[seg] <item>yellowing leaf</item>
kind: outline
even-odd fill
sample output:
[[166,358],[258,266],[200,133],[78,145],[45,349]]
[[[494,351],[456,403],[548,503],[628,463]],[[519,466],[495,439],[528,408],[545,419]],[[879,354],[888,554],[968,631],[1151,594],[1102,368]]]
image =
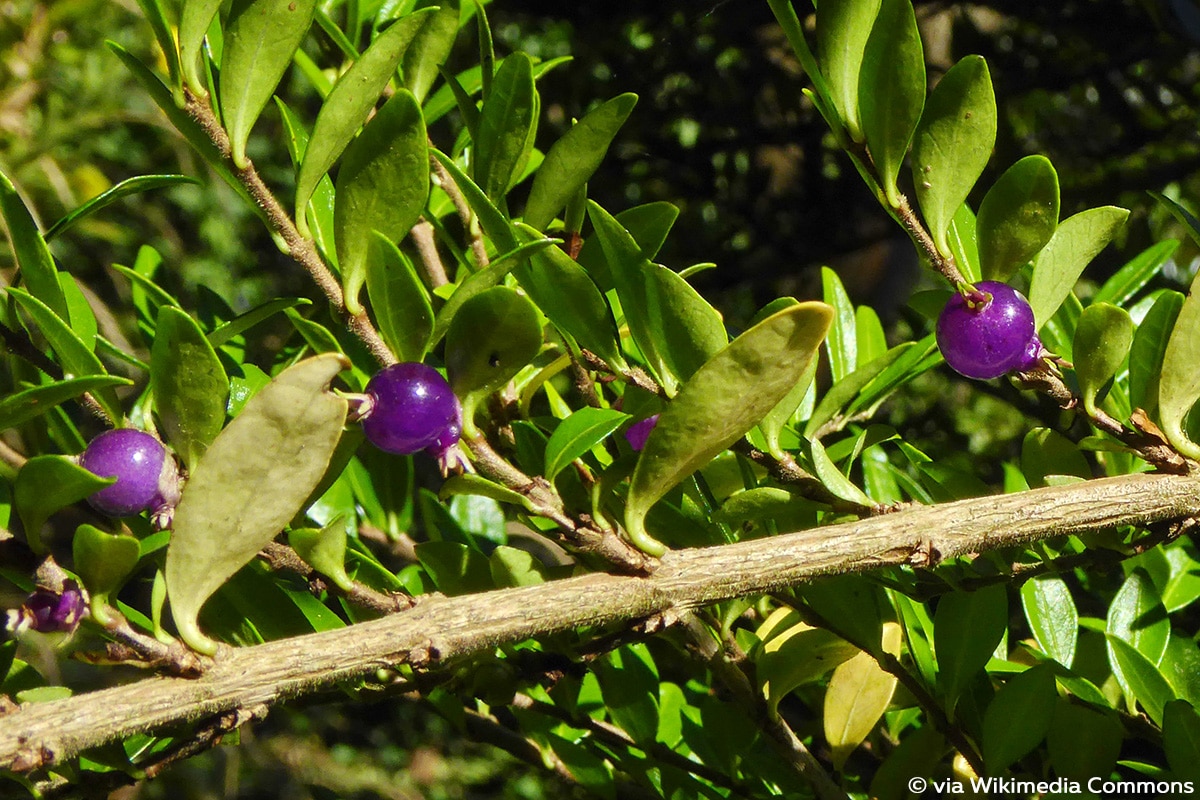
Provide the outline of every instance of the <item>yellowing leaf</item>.
[[[832,760],[835,767],[840,770],[850,753],[865,740],[889,706],[897,683],[895,676],[883,670],[873,656],[865,652],[860,652],[834,669],[825,696],[823,721],[825,735],[833,750]],[[886,622],[882,630],[883,651],[898,657],[902,638],[902,629],[896,622]]]

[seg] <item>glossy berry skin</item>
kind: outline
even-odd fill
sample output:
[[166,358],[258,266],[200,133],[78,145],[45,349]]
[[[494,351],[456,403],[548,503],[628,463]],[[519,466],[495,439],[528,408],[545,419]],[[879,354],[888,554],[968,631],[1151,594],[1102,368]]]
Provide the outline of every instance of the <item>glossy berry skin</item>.
[[964,295],[961,291],[952,296],[939,316],[936,329],[937,343],[948,365],[964,376],[977,379],[992,379],[1029,364],[1028,351],[1036,334],[1033,311],[1025,297],[1007,284],[988,281],[975,284],[976,291]]
[[154,436],[139,430],[125,428],[108,431],[94,438],[83,453],[79,465],[101,477],[116,477],[117,482],[91,495],[89,502],[97,511],[114,516],[127,516],[156,508],[163,503],[160,482],[167,456],[165,448]]
[[365,388],[370,400],[369,410],[362,421],[364,434],[375,446],[387,452],[399,454],[411,454],[430,448],[437,455],[453,447],[458,441],[462,425],[461,405],[447,382],[436,370],[419,363],[400,363],[385,368],[372,377]]

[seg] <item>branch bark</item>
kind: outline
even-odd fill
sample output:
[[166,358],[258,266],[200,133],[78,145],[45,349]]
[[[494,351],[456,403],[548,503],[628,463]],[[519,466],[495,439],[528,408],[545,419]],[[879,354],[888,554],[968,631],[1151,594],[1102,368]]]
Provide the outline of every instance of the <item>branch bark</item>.
[[214,666],[197,679],[156,677],[63,700],[25,705],[0,719],[0,767],[24,772],[70,759],[84,750],[142,732],[157,731],[181,722],[205,720],[240,709],[252,709],[327,689],[339,682],[369,675],[379,668],[405,662],[424,669],[508,643],[584,626],[634,621],[671,610],[676,612],[739,596],[767,593],[822,575],[867,571],[889,565],[931,566],[940,560],[1067,535],[1128,525],[1140,526],[1200,516],[1200,473],[1183,476],[1141,474],[922,507],[818,529],[716,547],[668,552],[649,577],[594,574],[533,586],[451,598],[438,596],[421,601],[413,610],[340,629],[239,649],[222,648]]

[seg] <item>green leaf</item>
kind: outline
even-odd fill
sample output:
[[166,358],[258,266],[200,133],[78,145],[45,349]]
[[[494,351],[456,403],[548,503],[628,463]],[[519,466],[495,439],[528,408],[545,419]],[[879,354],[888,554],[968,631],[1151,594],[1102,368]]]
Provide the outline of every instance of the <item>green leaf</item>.
[[0,213],[3,217],[8,234],[8,240],[21,273],[22,281],[31,294],[47,306],[62,320],[68,319],[66,300],[61,287],[53,257],[32,216],[12,183],[5,173],[0,172]]
[[824,301],[834,309],[835,316],[825,343],[830,363],[830,369],[834,384],[842,380],[854,371],[858,365],[855,315],[853,306],[837,273],[827,267],[821,267],[821,275]]
[[59,273],[59,277],[68,308],[68,321],[73,332],[83,343],[87,351],[94,352],[96,348],[98,329],[96,317],[89,304],[86,296],[81,289],[79,283],[75,277],[67,273]]
[[45,552],[40,535],[43,525],[50,516],[59,510],[88,497],[114,482],[115,478],[101,478],[65,457],[57,455],[44,455],[31,458],[17,472],[13,487],[13,503],[21,520],[29,544],[36,553]]
[[897,178],[922,113],[926,95],[926,80],[924,54],[911,0],[882,0],[879,11],[866,43],[858,86],[859,112],[863,133],[882,188],[891,207],[898,208],[900,200]]
[[770,636],[763,634],[764,642],[762,649],[755,659],[755,673],[766,697],[769,710],[774,713],[780,701],[795,688],[818,679],[860,652],[858,648],[825,629],[815,628],[803,622],[796,621],[787,628]]
[[821,427],[838,415],[841,410],[857,396],[860,391],[903,355],[913,344],[906,342],[891,349],[874,361],[856,370],[841,381],[833,385],[824,395],[806,424],[804,430],[804,437],[813,438]]
[[544,230],[568,201],[586,182],[598,168],[615,136],[637,103],[637,94],[625,93],[604,103],[589,112],[552,145],[536,173],[524,213],[524,222],[535,229]]
[[163,306],[159,312],[154,344],[152,348],[150,385],[154,396],[154,407],[162,426],[164,437],[179,454],[185,465],[193,469],[203,452],[220,432],[225,419],[229,388],[228,378],[212,346],[195,321],[186,312],[171,306]]
[[431,153],[445,167],[476,216],[485,234],[501,250],[508,251],[517,247],[518,243],[517,238],[508,219],[474,182],[466,175],[455,161],[445,154],[435,149]]
[[1128,218],[1129,210],[1107,206],[1083,211],[1065,220],[1060,224],[1050,240],[1035,259],[1029,294],[1029,299],[1039,329],[1050,319],[1074,287],[1084,269],[1118,232]]
[[818,6],[816,15],[817,57],[822,71],[828,83],[830,98],[852,139],[861,143],[863,135],[859,119],[859,75],[869,34],[880,7],[880,0],[826,0]]
[[934,616],[935,648],[939,667],[938,681],[947,708],[952,711],[965,687],[985,666],[1005,634],[1008,621],[1007,588],[1002,584],[996,584],[971,592],[955,592],[941,596]]
[[1179,311],[1162,359],[1162,367],[1159,380],[1158,401],[1160,424],[1164,433],[1175,448],[1191,458],[1200,458],[1200,445],[1190,439],[1184,429],[1184,423],[1190,410],[1200,396],[1200,275],[1196,276]]
[[1160,193],[1152,191],[1148,193],[1161,204],[1186,230],[1194,242],[1200,243],[1200,221],[1186,208],[1170,198]]
[[1152,245],[1129,261],[1103,284],[1092,299],[1093,303],[1107,302],[1116,305],[1122,305],[1128,301],[1152,279],[1158,274],[1181,244],[1178,240],[1168,239]]
[[364,52],[336,82],[318,112],[296,179],[296,219],[298,223],[305,218],[303,214],[319,183],[359,130],[395,72],[400,60],[427,23],[433,18],[426,8],[398,20],[377,36]]
[[337,586],[346,591],[353,590],[354,582],[347,573],[345,568],[347,537],[345,519],[339,516],[320,529],[305,528],[291,530],[288,535],[288,543],[304,561],[315,570],[330,579]]
[[437,7],[430,20],[420,30],[404,53],[402,68],[405,84],[419,102],[424,102],[426,95],[438,75],[438,67],[445,63],[453,47],[458,29],[460,16],[460,0],[423,0],[416,6],[422,10],[429,7]]
[[513,587],[537,585],[546,582],[548,578],[548,569],[528,551],[504,545],[500,545],[494,550],[488,560],[493,583],[498,587]]
[[658,728],[658,677],[655,673],[651,659],[643,644],[623,647],[593,662],[592,668],[600,687],[605,708],[611,720],[622,728],[636,743],[654,743]]
[[982,739],[984,761],[989,775],[1000,775],[1040,744],[1050,729],[1057,695],[1056,682],[1052,669],[1047,665],[1030,668],[1011,677],[992,699],[984,715]]
[[921,213],[941,255],[950,256],[954,253],[947,235],[952,222],[991,157],[997,130],[997,113],[994,93],[986,61],[980,56],[967,56],[954,65],[942,78],[930,95],[914,140],[912,162],[915,190]]
[[202,606],[211,594],[252,558],[293,518],[324,474],[341,435],[348,403],[328,390],[329,382],[349,364],[341,354],[326,354],[306,359],[282,372],[247,403],[243,411],[214,440],[199,463],[194,465],[174,517],[173,531],[166,558],[166,577],[173,617],[183,640],[202,653],[213,654],[218,645],[200,630],[197,620]]
[[1038,154],[1021,159],[1006,170],[988,191],[979,207],[977,219],[977,234],[982,276],[985,280],[1007,281],[1019,268],[1035,256],[1051,239],[1057,229],[1060,204],[1058,176],[1049,160]]
[[644,533],[644,520],[652,505],[672,487],[745,434],[790,391],[802,375],[827,332],[834,312],[826,304],[809,302],[787,308],[756,324],[719,352],[694,374],[660,417],[641,454],[633,475],[625,512],[626,529],[632,541],[649,552],[662,552],[662,546]]
[[133,571],[141,557],[139,539],[129,535],[112,535],[88,524],[77,527],[73,540],[73,551],[74,569],[91,595],[91,610],[101,624],[107,624],[110,613],[107,608],[110,596],[116,593]]
[[184,175],[167,174],[138,176],[122,181],[77,207],[54,223],[45,233],[44,238],[47,242],[88,216],[94,214],[118,200],[131,195],[160,188],[183,184],[201,184],[198,179]]
[[[106,375],[107,371],[99,359],[67,324],[46,305],[30,294],[11,287],[8,292],[35,322],[55,354],[66,378]],[[124,416],[120,402],[114,390],[109,387],[95,390],[94,396],[112,420],[120,422]]]
[[409,260],[390,239],[374,230],[367,260],[366,284],[376,323],[384,340],[394,355],[402,362],[421,362],[431,342],[434,326],[434,317],[429,295]]
[[659,343],[661,356],[667,368],[681,382],[690,378],[698,369],[727,344],[729,340],[720,315],[686,280],[673,271],[660,265],[647,262],[643,264],[650,335]]
[[899,745],[886,759],[871,780],[868,795],[875,800],[905,800],[912,796],[907,787],[913,776],[929,775],[934,773],[946,750],[945,739],[935,726],[928,725],[915,729],[901,741]]
[[[334,216],[335,193],[333,183],[328,174],[323,174],[317,181],[314,189],[308,193],[312,196],[305,207],[307,214],[301,214],[298,206],[295,219],[297,226],[305,236],[311,236],[318,249],[333,269],[337,270],[333,220]],[[284,128],[284,138],[294,169],[300,169],[309,144],[309,134],[298,115],[276,95],[275,100]]]
[[445,358],[449,380],[457,396],[465,399],[467,395],[486,395],[501,387],[536,356],[542,345],[542,329],[534,305],[524,296],[505,286],[497,286],[480,293],[463,303],[451,322],[447,334]]
[[[861,651],[835,668],[826,690],[823,709],[823,724],[825,736],[832,749],[832,760],[835,768],[841,770],[852,751],[868,737],[890,705],[898,679],[883,669],[872,655]],[[902,630],[896,622],[888,622],[883,629],[883,650],[898,658],[900,654]]]
[[1062,578],[1054,574],[1038,575],[1021,586],[1020,594],[1024,613],[1038,645],[1046,655],[1069,669],[1073,664],[1078,638],[1078,613],[1070,590]]
[[1184,303],[1184,294],[1171,290],[1163,290],[1138,326],[1134,336],[1129,358],[1129,391],[1131,408],[1142,408],[1153,418],[1158,418],[1158,405],[1159,385],[1163,361],[1170,334]]
[[354,316],[363,312],[357,296],[366,278],[368,253],[372,240],[372,231],[377,231],[394,242],[403,238],[419,218],[429,193],[428,139],[419,106],[411,93],[401,89],[377,113],[347,150],[337,175],[334,219],[338,261],[341,272],[347,310]]
[[977,220],[975,215],[967,204],[963,203],[954,214],[948,234],[948,244],[956,263],[964,277],[971,283],[983,280],[977,233]]
[[478,551],[458,542],[431,541],[417,544],[415,550],[417,557],[439,591],[449,596],[453,596],[487,591],[494,588],[489,561]]
[[819,440],[804,440],[802,445],[808,453],[813,466],[814,473],[820,482],[834,495],[849,502],[868,507],[874,506],[874,502],[845,476],[831,460]]
[[1036,427],[1027,433],[1022,443],[1021,468],[1029,485],[1034,488],[1047,485],[1047,476],[1069,475],[1084,479],[1093,477],[1091,467],[1077,446],[1063,435],[1049,428]]
[[879,654],[883,633],[882,607],[886,601],[879,586],[868,579],[855,575],[844,575],[816,580],[799,588],[804,600],[825,620],[831,623],[835,633],[866,652]]
[[215,328],[207,337],[210,344],[215,348],[221,346],[279,312],[298,307],[312,305],[311,301],[306,298],[279,298],[263,303],[256,307]]
[[224,41],[221,63],[220,104],[226,129],[229,135],[232,161],[240,170],[249,165],[245,150],[251,129],[274,92],[311,26],[316,8],[316,0],[233,0],[228,19],[223,27]]
[[182,0],[181,4],[178,36],[179,44],[179,56],[184,79],[193,93],[201,97],[207,97],[207,83],[201,70],[201,60],[203,49],[203,43],[212,22],[222,4],[222,0]]
[[585,407],[574,412],[560,423],[551,436],[546,448],[545,459],[545,479],[552,481],[561,470],[596,446],[616,430],[630,415],[611,409]]
[[1121,308],[1105,303],[1096,303],[1084,309],[1076,328],[1073,343],[1073,357],[1084,407],[1089,414],[1095,414],[1097,398],[1106,383],[1116,375],[1129,352],[1135,328],[1128,312]]
[[472,473],[466,473],[461,475],[453,476],[444,482],[438,494],[439,499],[444,500],[450,497],[460,495],[481,495],[503,503],[507,503],[520,506],[531,512],[535,510],[533,503],[528,497],[504,486]]
[[887,351],[886,336],[880,319],[876,311],[868,306],[860,306],[855,309],[855,336],[857,351],[857,361],[856,366],[863,366],[881,356]]
[[1141,704],[1152,721],[1157,725],[1162,725],[1164,706],[1172,700],[1176,699],[1174,691],[1166,679],[1151,660],[1130,644],[1122,639],[1110,634],[1105,638],[1115,675],[1118,671],[1128,685],[1131,697]]
[[1113,645],[1113,640],[1122,640],[1147,658],[1153,666],[1160,663],[1167,648],[1170,634],[1170,622],[1158,591],[1147,573],[1139,568],[1131,573],[1113,598],[1108,611],[1105,630],[1107,635],[1106,644],[1114,674],[1127,696],[1136,696],[1133,687],[1133,677],[1125,671],[1126,661],[1120,658]]
[[492,201],[499,203],[518,174],[527,154],[526,146],[537,126],[536,112],[537,101],[532,62],[527,54],[517,51],[505,58],[497,71],[489,94],[483,105],[480,118],[478,136],[475,143],[474,181]]
[[518,246],[493,261],[485,268],[468,276],[454,291],[437,313],[434,320],[432,342],[436,344],[449,329],[460,308],[468,301],[499,283],[508,273],[518,268],[527,257],[550,248],[561,240],[547,239],[539,239]]
[[1162,723],[1163,743],[1165,754],[1172,771],[1180,778],[1200,784],[1200,716],[1190,704],[1182,700],[1173,700],[1164,706]]
[[0,431],[14,427],[43,414],[65,401],[86,393],[109,387],[131,385],[133,381],[117,376],[90,376],[65,380],[21,390],[0,399]]
[[[515,273],[521,285],[554,326],[574,338],[579,346],[598,355],[614,368],[625,369],[626,363],[619,346],[619,335],[608,304],[593,280],[581,266],[558,247],[548,247],[532,253],[529,265],[517,265]],[[540,235],[526,225],[521,228],[527,236]]]

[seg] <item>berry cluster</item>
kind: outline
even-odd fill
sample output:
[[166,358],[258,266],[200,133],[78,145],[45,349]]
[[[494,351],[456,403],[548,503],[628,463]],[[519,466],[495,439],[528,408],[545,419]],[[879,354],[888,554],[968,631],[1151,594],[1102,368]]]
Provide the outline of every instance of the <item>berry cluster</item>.
[[950,298],[939,317],[936,328],[937,343],[948,365],[966,377],[977,379],[992,379],[1013,371],[1027,371],[1037,366],[1044,354],[1042,343],[1036,334],[1034,315],[1028,302],[1022,294],[1004,283],[984,281],[957,293]]

